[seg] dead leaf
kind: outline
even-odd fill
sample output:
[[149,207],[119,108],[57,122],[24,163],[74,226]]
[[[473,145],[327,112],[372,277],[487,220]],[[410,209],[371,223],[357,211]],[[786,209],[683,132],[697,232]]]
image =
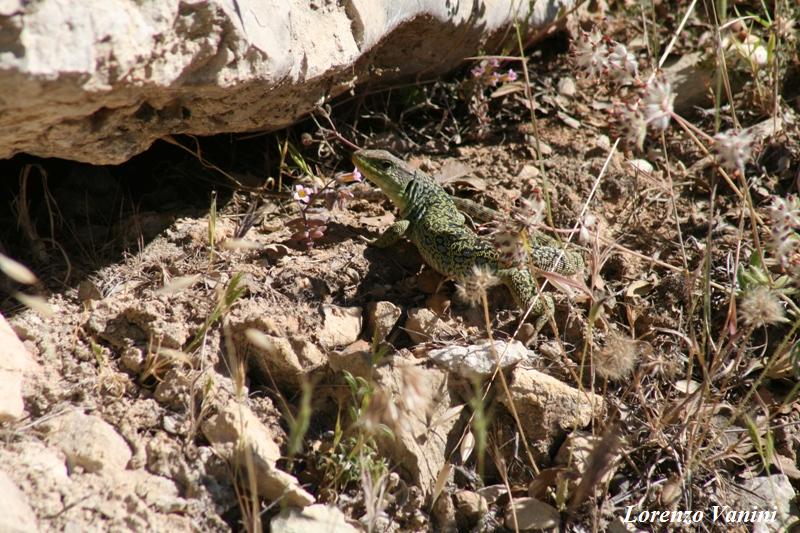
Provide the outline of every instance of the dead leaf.
[[574,129],[580,129],[582,125],[580,121],[569,115],[561,111],[557,111],[557,116],[568,126]]
[[518,92],[524,91],[524,84],[521,82],[513,82],[511,83],[507,83],[502,86],[496,90],[491,94],[491,98],[497,98]]
[[446,162],[439,173],[436,176],[436,180],[443,186],[451,185],[471,188],[478,191],[485,191],[487,187],[486,181],[473,175],[474,170],[467,165],[459,161],[450,159]]
[[439,417],[433,420],[430,425],[429,430],[433,431],[434,429],[443,424],[447,424],[454,419],[459,416],[465,405],[466,404],[462,404],[450,408],[446,411]]
[[447,462],[443,466],[439,472],[433,489],[432,494],[431,504],[434,504],[447,482],[449,478],[453,468],[451,463]]
[[469,431],[462,440],[460,448],[460,453],[463,464],[468,460],[472,453],[475,447],[476,441],[475,437],[471,431]]
[[650,281],[646,280],[637,280],[630,283],[627,288],[625,292],[626,298],[633,298],[636,296],[642,296],[647,293],[652,289],[652,285]]

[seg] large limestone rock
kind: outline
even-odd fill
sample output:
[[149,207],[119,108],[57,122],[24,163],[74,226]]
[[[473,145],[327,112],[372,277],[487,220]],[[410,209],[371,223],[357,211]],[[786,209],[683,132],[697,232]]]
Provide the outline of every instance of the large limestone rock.
[[529,20],[532,29],[554,18],[559,8],[573,4],[573,0],[469,0],[454,2],[436,0],[85,0],[0,0],[0,159],[22,152],[73,159],[98,164],[119,163],[144,150],[156,139],[174,133],[210,134],[286,127],[321,101],[366,80],[380,81],[419,74],[430,76],[446,71],[481,48],[492,49],[515,18]]
[[220,411],[202,424],[203,433],[218,453],[243,468],[248,464],[252,465],[254,475],[259,494],[273,500],[283,498],[287,505],[297,507],[303,507],[313,504],[315,500],[313,496],[302,488],[295,477],[277,468],[275,463],[281,456],[279,447],[275,442],[270,431],[248,407],[233,402],[220,409]]
[[537,370],[517,367],[513,373],[510,388],[510,397],[502,396],[500,401],[508,407],[512,401],[522,423],[522,429],[532,446],[542,451],[549,449],[551,443],[565,433],[576,428],[583,428],[605,412],[605,403],[603,397],[588,391],[577,389]]
[[132,457],[132,453],[127,443],[112,426],[96,415],[89,415],[77,410],[71,410],[50,420],[46,424],[48,431],[47,439],[49,443],[60,448],[72,466],[79,466],[88,472],[96,472],[112,470],[124,470]]
[[19,420],[24,414],[23,389],[23,377],[37,372],[42,369],[31,358],[23,344],[16,335],[4,317],[0,313],[0,392],[0,423]]
[[4,471],[0,471],[0,531],[11,533],[21,533],[38,530],[37,521],[25,495]]

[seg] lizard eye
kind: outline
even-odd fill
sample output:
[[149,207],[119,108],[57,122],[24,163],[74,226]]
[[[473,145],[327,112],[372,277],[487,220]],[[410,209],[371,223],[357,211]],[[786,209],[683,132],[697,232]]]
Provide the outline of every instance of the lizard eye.
[[383,170],[386,171],[390,170],[392,167],[392,163],[389,161],[382,161],[380,165]]

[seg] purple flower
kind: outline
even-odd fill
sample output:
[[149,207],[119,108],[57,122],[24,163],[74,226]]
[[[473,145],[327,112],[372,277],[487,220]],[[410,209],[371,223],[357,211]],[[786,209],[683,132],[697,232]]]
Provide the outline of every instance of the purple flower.
[[512,82],[517,80],[518,76],[515,70],[511,69],[509,69],[507,75],[506,73],[505,80],[508,82]]

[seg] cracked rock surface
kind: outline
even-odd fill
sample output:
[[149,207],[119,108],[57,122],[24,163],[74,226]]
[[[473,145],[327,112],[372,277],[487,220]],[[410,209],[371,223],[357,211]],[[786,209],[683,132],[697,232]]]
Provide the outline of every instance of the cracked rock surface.
[[454,67],[466,56],[494,47],[515,18],[529,20],[533,29],[551,20],[568,0],[540,0],[532,3],[503,0],[476,0],[452,3],[435,0],[347,0],[339,3],[328,0],[202,0],[180,1],[88,0],[76,3],[69,0],[5,0],[0,7],[0,159],[24,152],[43,157],[59,157],[97,164],[118,164],[147,149],[157,138],[182,133],[203,135],[284,128],[313,109],[317,104],[366,81],[378,83],[416,75],[437,75]]

